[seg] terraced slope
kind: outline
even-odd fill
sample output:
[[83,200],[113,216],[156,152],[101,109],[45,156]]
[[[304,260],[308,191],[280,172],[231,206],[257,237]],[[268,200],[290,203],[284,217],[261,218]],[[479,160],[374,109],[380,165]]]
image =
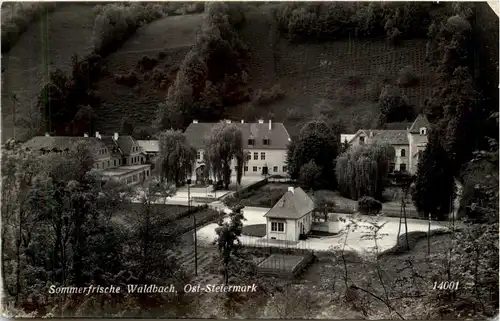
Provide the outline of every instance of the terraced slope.
[[[101,108],[97,111],[98,117],[98,126],[102,132],[112,132],[120,129],[121,121],[125,114],[135,120],[137,125],[143,124],[150,125],[155,114],[158,103],[164,100],[168,87],[180,64],[196,39],[196,33],[204,19],[204,14],[191,14],[193,15],[175,16],[167,17],[153,22],[141,28],[116,52],[110,55],[107,60],[109,75],[101,79],[97,85],[101,99]],[[163,88],[158,88],[152,79],[144,80],[144,73],[136,70],[139,76],[138,85],[133,89],[124,85],[116,84],[114,74],[125,74],[135,69],[139,60],[143,55],[158,59],[159,52],[165,52],[165,58],[159,60],[158,67],[163,68],[167,74],[170,74],[169,80]]]
[[[18,120],[32,109],[36,107],[37,97],[42,84],[48,77],[51,70],[59,68],[66,72],[70,70],[71,55],[76,54],[82,56],[90,53],[92,32],[94,22],[93,3],[60,3],[54,11],[48,14],[30,26],[11,50],[2,56],[2,68],[6,68],[2,75],[2,142],[14,135],[13,117],[13,106],[16,105],[15,113]],[[16,128],[16,138],[22,134],[22,128]],[[14,93],[19,101],[14,104],[12,97]]]
[[[257,111],[258,117],[267,117],[269,112],[281,120],[286,120],[290,107],[301,106],[301,113],[312,114],[311,108],[317,101],[337,99],[344,96],[355,104],[341,112],[346,114],[347,123],[353,113],[358,114],[360,110],[367,110],[366,120],[372,118],[372,111],[362,105],[371,100],[373,83],[385,78],[388,83],[394,83],[400,69],[408,65],[412,66],[420,81],[416,87],[402,89],[412,104],[417,107],[421,106],[430,89],[430,70],[425,61],[426,40],[414,40],[406,41],[396,48],[382,39],[341,39],[333,42],[294,44],[279,36],[270,13],[271,5],[263,5],[246,14],[246,26],[241,35],[252,51],[252,59],[249,64],[248,86],[254,89],[264,89],[279,83],[286,91],[288,99]],[[356,77],[356,84],[349,84],[349,78]],[[289,119],[288,123],[293,126],[297,122]],[[244,113],[240,110],[233,113]]]

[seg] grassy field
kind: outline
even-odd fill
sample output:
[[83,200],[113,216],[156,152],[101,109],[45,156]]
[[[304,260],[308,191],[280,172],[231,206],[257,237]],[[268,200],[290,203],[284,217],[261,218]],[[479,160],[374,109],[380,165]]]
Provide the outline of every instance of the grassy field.
[[[92,9],[96,5],[89,3],[60,3],[53,12],[49,13],[30,25],[10,51],[2,55],[2,68],[6,68],[2,75],[2,142],[14,135],[13,115],[15,106],[16,121],[21,118],[35,108],[36,110],[37,99],[41,86],[48,79],[50,72],[58,67],[65,72],[69,72],[70,68],[71,57],[74,53],[82,56],[88,54],[91,49],[91,40],[94,21],[94,13]],[[17,127],[16,139],[22,134],[22,129]],[[12,98],[13,94],[19,99],[15,104]]]
[[[110,55],[106,60],[110,74],[102,78],[97,84],[101,99],[101,108],[97,110],[98,120],[98,126],[102,132],[113,132],[120,129],[121,121],[125,115],[131,117],[139,125],[150,126],[155,114],[158,104],[164,100],[169,86],[174,80],[178,67],[191,47],[196,38],[196,33],[204,19],[205,14],[193,14],[182,16],[170,16],[153,22],[137,30],[135,34],[116,52]],[[142,71],[137,68],[137,63],[144,55],[158,60],[157,68],[162,68],[165,73],[165,85],[161,88],[157,86],[151,76],[152,71]],[[125,74],[134,69],[139,79],[136,87],[132,88],[116,83],[114,76],[118,74]],[[159,58],[159,53],[165,54],[164,58]]]
[[230,113],[231,117],[246,114],[251,118],[275,116],[276,121],[285,121],[293,135],[302,123],[301,118],[313,116],[317,111],[312,107],[317,104],[326,103],[334,106],[336,116],[345,123],[347,131],[353,131],[361,127],[370,127],[379,110],[372,102],[377,85],[395,83],[398,72],[404,66],[411,65],[421,80],[416,87],[403,89],[409,100],[418,110],[426,96],[430,91],[430,70],[425,63],[426,40],[411,40],[403,42],[399,47],[393,47],[383,39],[360,40],[355,38],[315,44],[292,44],[278,35],[269,10],[274,5],[263,5],[248,12],[246,28],[242,32],[242,39],[249,44],[252,55],[249,68],[248,86],[256,90],[260,88],[265,89],[277,84],[286,90],[286,99],[262,108],[257,108],[249,112],[246,105],[239,106]]

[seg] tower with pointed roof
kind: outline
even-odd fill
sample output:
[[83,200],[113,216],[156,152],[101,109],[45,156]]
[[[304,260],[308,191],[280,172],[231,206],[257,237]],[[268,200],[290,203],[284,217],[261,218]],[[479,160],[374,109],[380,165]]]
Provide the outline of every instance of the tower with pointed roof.
[[409,171],[411,174],[415,174],[417,169],[417,165],[420,157],[425,149],[426,145],[428,141],[428,132],[430,125],[429,121],[424,114],[419,114],[407,132],[409,147],[409,156],[408,160],[409,164]]

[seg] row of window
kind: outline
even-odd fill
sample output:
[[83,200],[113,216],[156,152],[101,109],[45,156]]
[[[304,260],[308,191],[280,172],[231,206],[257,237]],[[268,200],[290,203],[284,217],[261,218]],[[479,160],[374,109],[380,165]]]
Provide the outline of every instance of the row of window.
[[[262,167],[253,166],[252,168],[252,172],[256,172]],[[277,166],[273,166],[273,172],[277,173],[278,171],[279,173],[279,167]],[[283,166],[282,168],[282,172],[287,172],[287,166]],[[247,172],[249,171],[249,167],[247,166],[245,166],[244,169],[245,172]],[[235,167],[235,171],[237,171],[237,167]],[[267,170],[267,167],[263,167],[266,168]]]
[[284,223],[282,222],[271,222],[271,231],[274,232],[284,232]]
[[[253,155],[253,159],[255,160],[259,160],[259,154],[258,152],[254,152]],[[265,160],[266,158],[265,152],[261,152],[260,155],[260,160]],[[246,159],[247,161],[251,160],[251,155],[252,157],[251,153],[247,153]]]
[[[255,139],[251,138],[249,139],[248,140],[248,145],[251,146],[255,146]],[[270,145],[270,140],[267,138],[263,138],[262,141],[263,145]]]
[[134,183],[140,181],[138,180],[142,181],[150,175],[149,170],[145,170],[147,171],[137,174],[135,174],[131,176],[121,179],[122,182],[126,182],[126,184],[129,184]]
[[[406,172],[407,170],[406,164],[405,163],[401,163],[399,166],[399,171],[402,172]],[[395,165],[394,163],[390,163],[389,170],[389,172],[393,172],[395,169]]]
[[104,149],[99,149],[98,152],[99,155],[103,155],[107,153],[108,149],[107,151],[107,148],[102,148]]
[[[98,169],[104,169],[109,168],[111,164],[110,160],[106,161],[103,161],[101,166],[100,163],[102,162],[97,162],[95,163],[95,167]],[[138,156],[131,158],[131,163],[130,165],[138,164],[139,163],[143,163],[142,160],[143,159],[139,156]],[[122,165],[122,161],[119,159],[113,159],[113,167],[119,166]],[[127,158],[123,158],[123,165],[127,165]],[[107,167],[106,165],[107,163]]]

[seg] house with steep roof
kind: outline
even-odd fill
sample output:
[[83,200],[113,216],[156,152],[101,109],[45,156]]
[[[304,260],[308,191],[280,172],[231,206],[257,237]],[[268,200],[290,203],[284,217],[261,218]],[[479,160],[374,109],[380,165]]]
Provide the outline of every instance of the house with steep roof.
[[[244,166],[243,175],[251,175],[255,176],[266,175],[287,175],[286,157],[287,147],[291,139],[283,123],[265,122],[259,119],[258,123],[246,123],[243,121],[234,123],[242,132],[243,145],[246,153],[246,162]],[[197,160],[193,176],[196,176],[196,181],[200,181],[204,179],[203,175],[205,166],[204,158],[205,140],[209,135],[211,130],[217,123],[200,123],[195,120],[187,127],[184,133],[188,141],[197,151]],[[232,172],[236,174],[236,162],[235,159],[231,165]],[[231,123],[230,119],[225,122]]]
[[264,216],[266,220],[267,239],[273,239],[287,241],[298,241],[301,235],[305,235],[310,232],[313,220],[312,214],[315,209],[315,202],[306,194],[302,188],[297,188],[289,187],[287,192],[281,198]]
[[42,154],[57,152],[57,153],[68,152],[80,142],[86,143],[94,157],[94,171],[99,173],[106,179],[114,179],[130,185],[142,182],[151,176],[151,165],[146,163],[146,156],[135,139],[131,136],[120,136],[117,132],[112,136],[104,136],[97,132],[93,138],[86,134],[82,137],[66,136],[50,136],[48,133],[43,136],[36,136],[23,144],[23,148],[30,150],[38,151]]
[[352,146],[376,143],[387,143],[393,146],[395,150],[395,157],[391,165],[391,171],[402,172],[407,172],[415,175],[419,159],[425,148],[428,141],[427,133],[430,126],[429,122],[425,115],[419,114],[412,124],[405,129],[389,129],[383,130],[363,129],[359,129],[348,142]]

